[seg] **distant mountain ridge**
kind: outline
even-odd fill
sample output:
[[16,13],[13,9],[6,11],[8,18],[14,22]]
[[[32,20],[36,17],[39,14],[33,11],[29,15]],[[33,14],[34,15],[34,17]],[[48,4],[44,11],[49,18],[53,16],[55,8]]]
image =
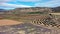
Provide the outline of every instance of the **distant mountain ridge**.
[[4,9],[0,9],[0,11],[4,11]]
[[[59,7],[50,8],[50,7],[29,7],[29,8],[16,8],[12,10],[9,10],[8,11],[4,9],[0,9],[0,12],[5,12],[6,13],[7,12],[8,13],[16,12],[19,13],[19,12],[36,12],[36,11],[44,12],[47,11],[47,12],[60,12],[60,6]],[[5,11],[6,11],[6,12]]]
[[55,12],[60,12],[60,6],[58,7],[53,8],[51,9]]

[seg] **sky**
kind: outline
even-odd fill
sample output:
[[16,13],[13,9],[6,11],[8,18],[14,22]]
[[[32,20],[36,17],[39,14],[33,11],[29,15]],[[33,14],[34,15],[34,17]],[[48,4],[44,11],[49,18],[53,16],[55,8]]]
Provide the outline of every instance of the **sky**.
[[0,9],[11,9],[24,7],[55,7],[60,6],[60,0],[0,0]]

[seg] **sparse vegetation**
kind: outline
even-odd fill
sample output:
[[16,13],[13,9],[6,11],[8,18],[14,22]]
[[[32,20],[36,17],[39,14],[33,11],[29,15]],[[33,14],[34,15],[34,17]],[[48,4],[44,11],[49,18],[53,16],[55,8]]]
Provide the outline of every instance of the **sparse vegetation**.
[[26,14],[45,14],[42,12],[29,12]]
[[[2,15],[3,13],[3,18],[1,19],[8,19],[20,21],[20,20],[23,21],[28,22],[26,21],[30,22],[28,21],[32,21],[36,24],[39,25],[43,23],[46,27],[46,25],[50,26],[48,25],[56,26],[59,24],[55,24],[59,22],[54,22],[57,21],[59,21],[60,23],[60,21],[59,20],[55,20],[55,21],[53,19],[55,19],[55,14],[56,15],[59,15],[60,13],[58,14],[54,13],[50,13],[52,14],[52,16],[48,14],[52,11],[49,7],[48,9],[46,8],[42,8],[44,9],[40,8],[36,9],[37,8],[26,8],[28,9],[24,8],[20,9],[22,8],[18,9],[20,8],[17,9],[4,12],[1,12],[0,14]],[[59,16],[56,17],[57,19]],[[22,11],[22,9],[23,9],[23,10]],[[42,16],[41,17],[41,15],[42,15]],[[54,17],[53,18],[53,16],[54,16]],[[52,18],[51,19],[51,17],[52,17]]]

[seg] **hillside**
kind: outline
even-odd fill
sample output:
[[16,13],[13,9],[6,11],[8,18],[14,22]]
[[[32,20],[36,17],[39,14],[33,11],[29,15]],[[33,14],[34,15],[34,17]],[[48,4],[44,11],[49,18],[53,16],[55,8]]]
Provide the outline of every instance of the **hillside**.
[[[0,34],[60,34],[60,13],[58,13],[60,10],[59,11],[57,11],[57,8],[48,8],[48,7],[30,7],[30,8],[17,8],[12,10],[3,10],[3,9],[0,10]],[[59,8],[58,8],[59,9]],[[57,13],[56,12],[57,12]]]
[[[39,23],[39,26],[42,22],[44,25],[48,25],[49,26],[50,25],[59,27],[60,25],[59,21],[60,22],[59,20],[60,18],[56,17],[55,16],[55,15],[52,15],[52,12],[54,12],[53,9],[46,7],[31,7],[29,8],[18,8],[11,10],[5,11],[1,11],[0,14],[0,19],[7,19],[19,21],[26,22],[32,22],[34,25],[34,23],[38,25]],[[50,13],[51,13],[51,14],[50,15]],[[58,15],[56,15],[56,16],[57,16]],[[59,15],[59,17],[60,17],[60,16]],[[57,18],[57,19],[56,20],[56,18]],[[47,20],[47,21],[46,22],[46,20]]]
[[46,14],[51,12],[53,11],[49,8],[45,7],[31,7],[29,8],[18,8],[11,10],[4,10],[6,11],[2,10],[4,9],[0,10],[0,18],[11,18],[9,17],[13,18],[11,17],[16,17],[24,15],[33,14]]
[[[12,10],[10,10],[0,9],[0,12],[11,13],[14,12],[18,13],[23,12],[23,13],[28,12],[60,12],[60,6],[56,7],[52,7],[54,8],[50,7],[34,7],[22,8],[16,8]],[[5,11],[6,11],[7,12],[5,12]]]
[[[8,14],[13,13],[15,12],[16,14],[22,12],[24,13],[29,12],[49,12],[53,11],[49,8],[43,7],[33,7],[29,8],[18,8],[11,10],[6,11],[5,13],[7,14],[8,12]],[[2,12],[4,12],[3,10]]]
[[60,6],[59,7],[55,7],[51,9],[55,12],[60,12]]

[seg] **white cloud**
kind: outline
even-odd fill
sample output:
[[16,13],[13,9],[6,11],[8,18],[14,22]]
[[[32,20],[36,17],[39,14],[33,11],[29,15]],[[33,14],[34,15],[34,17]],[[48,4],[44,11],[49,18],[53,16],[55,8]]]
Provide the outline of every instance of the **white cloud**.
[[0,0],[0,3],[3,3],[13,1],[11,0]]
[[1,3],[6,2],[15,2],[19,1],[24,2],[38,2],[42,0],[0,0],[0,3],[3,2]]
[[29,2],[38,2],[42,0],[20,0],[18,1]]
[[30,6],[25,5],[19,4],[20,5],[14,4],[3,3],[1,4],[0,5],[1,6],[8,8],[13,8],[24,7],[32,7]]
[[[6,2],[10,2],[13,1],[14,3],[14,0],[0,0],[0,9],[1,7],[1,6],[5,8],[3,9],[10,9],[14,8],[25,7],[31,7],[31,6],[19,4],[10,4]],[[25,0],[27,1],[29,0]],[[15,0],[15,1],[16,1],[17,0]]]
[[60,0],[53,0],[49,1],[45,3],[36,3],[35,6],[40,6],[45,7],[43,6],[48,7],[53,7],[60,6]]
[[13,9],[15,8],[5,7],[0,7],[1,10],[2,8],[4,9],[11,10],[9,9]]

